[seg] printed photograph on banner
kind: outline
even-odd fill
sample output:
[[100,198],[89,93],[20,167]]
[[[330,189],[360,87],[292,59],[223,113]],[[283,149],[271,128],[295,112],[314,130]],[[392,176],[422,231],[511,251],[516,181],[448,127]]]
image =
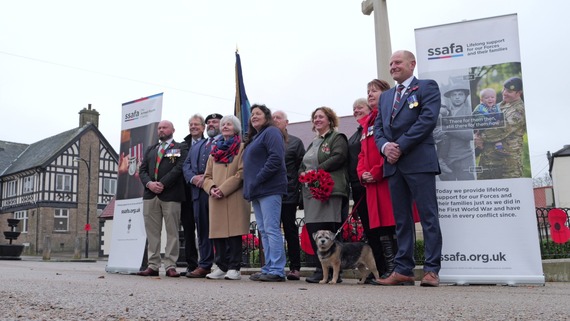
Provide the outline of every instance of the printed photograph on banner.
[[530,162],[525,116],[523,89],[520,62],[474,67],[458,70],[450,70],[426,73],[425,77],[436,80],[440,88],[442,104],[437,126],[434,133],[441,170],[440,181],[457,181],[531,177]]
[[524,89],[520,62],[507,63],[470,68],[472,87],[477,96],[472,98],[475,107],[473,111],[474,135],[474,140],[476,155],[476,171],[478,180],[493,179],[531,177],[530,157],[529,152],[524,99]]
[[141,182],[139,176],[139,170],[143,157],[145,147],[154,144],[158,139],[156,134],[158,123],[153,123],[148,125],[129,129],[121,131],[121,139],[118,176],[117,200],[136,198],[142,197],[144,191],[144,187]]
[[441,106],[440,113],[434,134],[441,172],[437,179],[443,181],[467,181],[476,179],[475,149],[473,141],[474,137],[471,96],[472,95],[469,71],[465,69],[433,72],[424,77],[434,79],[439,84],[441,95]]

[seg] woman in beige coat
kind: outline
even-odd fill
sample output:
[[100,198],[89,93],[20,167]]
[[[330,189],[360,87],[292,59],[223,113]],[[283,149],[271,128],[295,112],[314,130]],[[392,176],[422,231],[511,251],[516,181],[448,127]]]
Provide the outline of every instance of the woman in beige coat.
[[220,128],[223,139],[218,140],[212,148],[204,175],[203,189],[210,195],[209,202],[209,237],[213,241],[215,252],[215,262],[218,269],[205,276],[209,279],[222,279],[237,280],[241,279],[240,271],[242,255],[242,235],[248,234],[251,212],[249,203],[243,197],[242,187],[243,183],[242,179],[243,171],[242,155],[243,145],[240,137],[241,125],[239,120],[234,115],[227,115],[220,120]]

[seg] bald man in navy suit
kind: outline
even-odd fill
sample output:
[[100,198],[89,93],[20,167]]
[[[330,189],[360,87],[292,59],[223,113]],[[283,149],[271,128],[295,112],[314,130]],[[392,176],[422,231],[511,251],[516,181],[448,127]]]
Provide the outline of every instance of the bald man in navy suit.
[[437,83],[432,80],[419,80],[412,75],[417,61],[411,52],[402,50],[394,53],[390,59],[390,73],[398,85],[383,93],[379,100],[379,112],[374,125],[375,142],[385,159],[383,176],[388,178],[396,224],[396,234],[399,248],[395,259],[396,269],[389,277],[376,281],[381,285],[415,285],[413,270],[415,266],[414,256],[415,228],[412,213],[412,202],[415,200],[423,230],[425,250],[424,276],[420,284],[422,286],[438,286],[441,257],[442,239],[439,222],[435,182],[440,170],[434,140],[432,133],[435,127],[441,105],[441,95]]

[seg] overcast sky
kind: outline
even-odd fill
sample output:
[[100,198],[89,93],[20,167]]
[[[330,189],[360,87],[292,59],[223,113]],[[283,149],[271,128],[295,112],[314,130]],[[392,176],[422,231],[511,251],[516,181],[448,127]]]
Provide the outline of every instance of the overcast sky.
[[[273,110],[284,109],[292,122],[308,120],[312,109],[324,105],[332,107],[340,115],[350,115],[354,99],[365,96],[367,82],[376,77],[374,18],[361,13],[361,0],[300,0],[278,1],[266,0],[170,1],[125,0],[119,1],[33,0],[29,1],[0,1],[0,140],[31,144],[44,138],[78,126],[78,112],[89,104],[100,113],[100,130],[118,152],[119,145],[122,103],[163,92],[163,119],[173,120],[176,129],[175,139],[180,140],[188,133],[187,120],[194,113],[233,113],[235,48],[237,44],[241,55],[246,91],[251,103],[264,103]],[[570,52],[568,15],[570,2],[565,0],[527,1],[388,0],[388,11],[393,49],[415,49],[414,29],[514,13],[518,16],[526,111],[533,176],[542,176],[548,169],[546,151],[555,152],[570,142],[570,114],[564,78],[570,71],[566,56]],[[544,92],[555,97],[541,102]]]

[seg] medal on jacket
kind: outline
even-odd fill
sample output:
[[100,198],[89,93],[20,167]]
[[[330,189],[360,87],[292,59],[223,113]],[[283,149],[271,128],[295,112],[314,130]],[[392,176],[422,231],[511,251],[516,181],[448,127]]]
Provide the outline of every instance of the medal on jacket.
[[416,95],[412,95],[407,98],[407,101],[410,109],[412,109],[418,106],[419,104],[418,100],[417,99]]

